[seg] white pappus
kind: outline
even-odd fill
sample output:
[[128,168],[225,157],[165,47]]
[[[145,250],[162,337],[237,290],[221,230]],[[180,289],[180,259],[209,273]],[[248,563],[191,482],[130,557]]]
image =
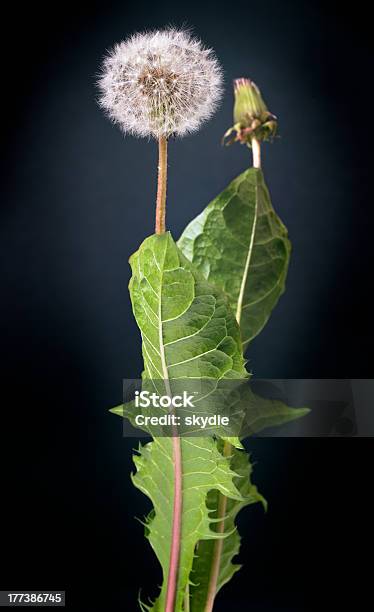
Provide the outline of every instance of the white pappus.
[[215,111],[222,92],[222,71],[213,51],[204,47],[200,40],[191,36],[187,31],[171,29],[136,34],[116,45],[104,60],[102,73],[98,83],[101,91],[100,104],[109,116],[124,131],[140,137],[152,136],[156,138],[183,135],[197,130],[203,121],[209,118]]

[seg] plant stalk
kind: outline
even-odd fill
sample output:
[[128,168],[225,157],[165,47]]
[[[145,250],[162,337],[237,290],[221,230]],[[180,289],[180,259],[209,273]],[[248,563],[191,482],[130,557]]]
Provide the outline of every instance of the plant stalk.
[[[174,612],[177,593],[179,562],[180,558],[182,519],[183,504],[182,483],[183,474],[182,467],[182,457],[181,440],[178,434],[178,428],[175,424],[172,429],[172,442],[174,477],[174,489],[173,510],[171,530],[170,552],[165,607],[165,612]],[[164,136],[160,136],[158,142],[159,159],[158,166],[158,174],[155,227],[155,234],[163,234],[166,230],[166,201],[167,179],[167,138]],[[162,350],[161,358],[163,363],[163,371],[168,395],[171,396],[171,392],[167,368],[164,354]],[[161,325],[160,332],[160,348],[163,342]]]
[[[222,553],[223,543],[223,538],[214,541],[213,555],[206,602],[204,612],[212,612],[216,593]],[[216,517],[221,519],[217,524],[217,533],[224,534],[224,526],[227,504],[227,497],[219,492],[217,515]],[[232,445],[226,440],[223,447],[223,454],[226,458],[231,455]]]
[[182,485],[182,464],[181,441],[173,427],[173,435],[172,439],[173,447],[174,477],[174,490],[173,513],[171,540],[169,568],[166,597],[166,603],[165,612],[174,612],[175,603],[177,591],[178,575],[181,541],[182,513],[183,508]]
[[157,188],[156,211],[155,234],[163,234],[166,230],[165,226],[166,208],[167,173],[167,138],[164,136],[160,136],[158,142],[159,159],[158,166],[158,181]]
[[252,149],[253,163],[253,167],[256,168],[260,169],[261,167],[261,146],[259,141],[256,137],[252,137],[251,142]]

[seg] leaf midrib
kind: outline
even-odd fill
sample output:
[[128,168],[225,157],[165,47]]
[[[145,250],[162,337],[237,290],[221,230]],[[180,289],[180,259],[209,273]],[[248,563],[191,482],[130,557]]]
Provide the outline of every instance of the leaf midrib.
[[249,271],[254,245],[258,214],[258,185],[257,178],[256,176],[255,193],[255,202],[256,200],[254,215],[254,220],[252,229],[251,234],[249,247],[247,256],[243,275],[239,294],[237,304],[236,315],[236,319],[239,325],[240,325],[241,316],[242,312],[242,307]]

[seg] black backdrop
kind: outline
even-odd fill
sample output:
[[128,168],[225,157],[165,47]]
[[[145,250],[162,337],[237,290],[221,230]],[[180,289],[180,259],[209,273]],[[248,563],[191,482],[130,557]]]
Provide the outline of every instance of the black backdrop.
[[[276,207],[289,229],[294,248],[287,289],[268,326],[252,345],[249,365],[260,377],[373,377],[372,250],[373,213],[369,185],[372,122],[370,100],[372,57],[370,22],[360,1],[345,9],[330,2],[285,2],[179,3],[67,2],[56,5],[15,4],[4,24],[1,78],[3,86],[1,240],[2,408],[1,589],[67,589],[68,610],[135,610],[138,588],[153,596],[159,579],[158,566],[134,516],[142,517],[149,507],[146,499],[129,484],[133,440],[122,440],[120,420],[105,411],[121,400],[121,378],[138,376],[141,370],[140,343],[127,295],[129,269],[126,260],[145,236],[152,233],[156,154],[155,144],[124,137],[103,117],[95,101],[95,80],[104,50],[134,30],[186,23],[215,50],[225,69],[226,93],[220,112],[198,134],[171,144],[168,224],[175,236],[214,194],[249,163],[244,148],[221,149],[221,134],[231,125],[232,78],[250,75],[260,86],[271,110],[279,116],[281,138],[264,150],[264,167]],[[257,506],[244,511],[239,521],[244,540],[241,559],[245,567],[217,599],[217,611],[229,609],[261,611],[337,609],[351,598],[357,610],[369,584],[363,553],[370,545],[373,506],[370,497],[372,442],[368,439],[258,440],[249,443],[256,463],[255,480],[270,503],[267,516]]]

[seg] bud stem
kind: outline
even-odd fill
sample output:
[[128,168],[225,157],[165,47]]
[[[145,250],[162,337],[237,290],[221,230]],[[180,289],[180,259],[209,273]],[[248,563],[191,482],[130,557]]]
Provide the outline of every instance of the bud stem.
[[[204,612],[212,612],[213,610],[214,602],[217,590],[217,586],[221,564],[223,545],[223,539],[221,538],[215,540],[214,544],[212,561],[209,580],[207,596]],[[221,493],[218,493],[218,499],[217,518],[220,519],[217,525],[216,531],[220,534],[223,534],[225,529],[225,521],[227,506],[227,497]],[[223,457],[229,457],[232,451],[232,446],[226,439],[223,448]]]
[[158,174],[157,196],[156,203],[156,209],[155,232],[157,234],[163,234],[166,230],[165,226],[166,208],[166,199],[167,177],[167,138],[161,135],[158,142],[159,155]]
[[256,168],[261,168],[261,146],[259,141],[256,137],[252,137],[251,142],[252,149],[253,163],[253,167]]

